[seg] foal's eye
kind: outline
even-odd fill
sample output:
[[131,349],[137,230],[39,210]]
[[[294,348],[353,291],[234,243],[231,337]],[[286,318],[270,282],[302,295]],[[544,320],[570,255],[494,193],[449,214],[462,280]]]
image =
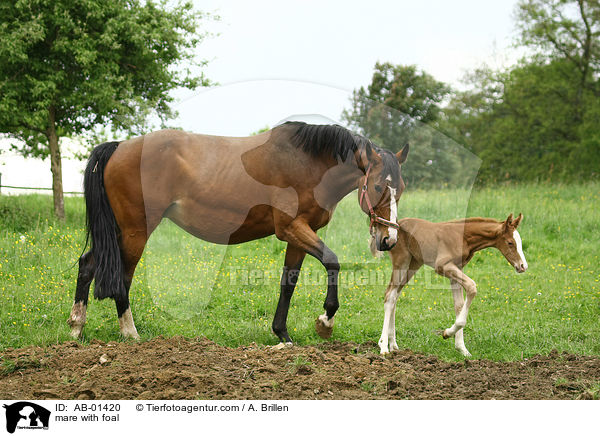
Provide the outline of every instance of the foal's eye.
[[509,241],[508,244],[509,246],[513,246],[514,245],[513,242]]
[[380,193],[381,191],[382,193],[382,189],[381,185],[375,185],[375,190]]

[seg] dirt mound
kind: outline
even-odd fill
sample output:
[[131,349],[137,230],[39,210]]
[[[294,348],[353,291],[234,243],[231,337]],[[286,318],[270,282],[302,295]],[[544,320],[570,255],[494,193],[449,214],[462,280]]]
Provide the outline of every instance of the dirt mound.
[[302,347],[296,346],[280,348],[254,345],[232,349],[220,346],[206,339],[166,338],[160,337],[144,343],[94,342],[88,345],[70,342],[42,348],[9,349],[2,353],[0,372],[0,398],[7,399],[555,399],[598,398],[600,386],[600,358],[553,352],[548,356],[538,356],[518,362],[495,362],[480,360],[445,362],[433,356],[417,354],[407,350],[395,352],[390,357],[380,357],[375,343],[358,344],[334,342]]

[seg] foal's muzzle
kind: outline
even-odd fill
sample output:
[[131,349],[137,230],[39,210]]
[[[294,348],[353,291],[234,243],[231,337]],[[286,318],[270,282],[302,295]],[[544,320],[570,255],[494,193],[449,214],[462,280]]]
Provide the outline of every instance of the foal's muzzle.
[[522,262],[519,262],[514,266],[517,273],[523,273],[527,270],[527,266]]

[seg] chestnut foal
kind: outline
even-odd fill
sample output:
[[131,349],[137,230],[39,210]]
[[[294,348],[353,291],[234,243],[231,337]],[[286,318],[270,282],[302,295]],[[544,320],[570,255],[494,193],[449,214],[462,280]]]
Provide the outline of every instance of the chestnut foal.
[[[503,222],[487,218],[469,218],[464,220],[436,223],[414,218],[407,218],[399,221],[398,242],[389,252],[393,266],[392,277],[385,294],[384,306],[385,312],[382,332],[379,342],[381,355],[398,349],[395,337],[395,309],[399,293],[423,264],[430,266],[439,274],[448,278],[451,283],[456,319],[450,328],[438,331],[444,338],[455,337],[455,348],[465,356],[471,356],[464,343],[463,329],[466,323],[469,308],[477,293],[476,283],[462,271],[464,267],[477,251],[490,247],[496,247],[519,274],[525,272],[528,266],[523,253],[521,237],[517,229],[522,219],[522,213],[514,220],[512,214]],[[371,250],[376,256],[381,254],[371,239]],[[467,293],[465,303],[461,286]]]

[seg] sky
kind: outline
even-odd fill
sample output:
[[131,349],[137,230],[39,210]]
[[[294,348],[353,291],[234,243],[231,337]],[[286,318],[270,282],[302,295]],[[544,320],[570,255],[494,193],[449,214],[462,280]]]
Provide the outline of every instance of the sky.
[[[348,107],[352,90],[369,84],[375,63],[414,64],[440,80],[459,88],[464,73],[484,63],[494,66],[507,65],[517,60],[511,47],[514,37],[513,11],[517,0],[497,0],[345,1],[240,1],[194,0],[197,9],[219,15],[221,20],[205,22],[203,29],[215,34],[202,42],[197,49],[198,58],[208,60],[208,65],[201,71],[219,86],[193,91],[177,91],[175,108],[180,116],[170,123],[194,132],[230,136],[245,136],[263,127],[271,127],[290,117],[317,122],[339,122],[342,110]],[[0,157],[0,171],[3,185],[51,187],[50,162],[22,158],[11,153],[2,153]],[[84,163],[64,159],[63,180],[65,191],[81,191],[81,173]]]

